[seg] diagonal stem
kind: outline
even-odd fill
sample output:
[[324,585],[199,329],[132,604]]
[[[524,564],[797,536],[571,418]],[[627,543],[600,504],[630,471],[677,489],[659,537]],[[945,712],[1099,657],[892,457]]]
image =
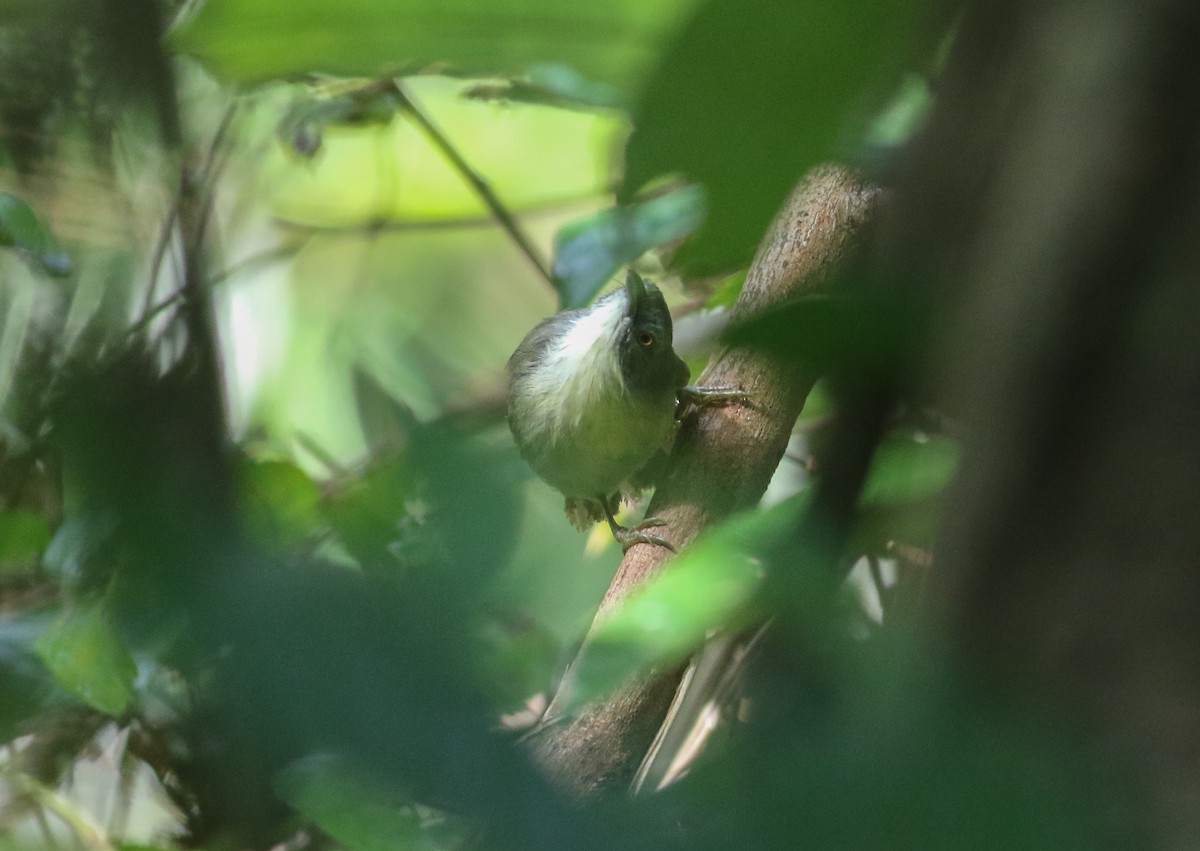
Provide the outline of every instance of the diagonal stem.
[[396,93],[404,110],[476,193],[488,208],[492,215],[534,267],[542,278],[557,292],[561,291],[560,283],[549,265],[521,228],[515,218],[483,177],[471,167],[458,150],[399,82],[393,82]]

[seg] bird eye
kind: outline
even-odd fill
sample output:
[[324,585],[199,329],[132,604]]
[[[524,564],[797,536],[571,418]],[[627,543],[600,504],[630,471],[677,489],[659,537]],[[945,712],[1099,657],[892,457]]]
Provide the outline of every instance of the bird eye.
[[640,345],[644,347],[648,347],[652,346],[654,342],[654,338],[652,334],[646,331],[640,331],[637,336],[637,340]]

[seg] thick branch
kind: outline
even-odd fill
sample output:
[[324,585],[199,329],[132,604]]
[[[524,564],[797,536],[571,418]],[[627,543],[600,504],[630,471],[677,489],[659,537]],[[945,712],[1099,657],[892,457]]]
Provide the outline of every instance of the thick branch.
[[[752,405],[690,411],[682,421],[669,466],[649,510],[668,524],[657,532],[682,548],[705,528],[757,503],[785,451],[793,425],[818,375],[783,363],[759,351],[732,348],[714,359],[699,380],[701,385],[742,387],[752,398]],[[872,214],[879,191],[838,166],[823,166],[813,170],[790,196],[755,258],[732,316],[735,322],[800,295],[823,291]],[[549,727],[537,741],[537,755],[548,771],[564,785],[585,793],[627,786],[640,759],[663,719],[679,681],[679,670],[659,674],[633,684],[565,724]],[[596,615],[599,622],[635,588],[658,573],[670,554],[660,547],[634,546],[627,553]]]

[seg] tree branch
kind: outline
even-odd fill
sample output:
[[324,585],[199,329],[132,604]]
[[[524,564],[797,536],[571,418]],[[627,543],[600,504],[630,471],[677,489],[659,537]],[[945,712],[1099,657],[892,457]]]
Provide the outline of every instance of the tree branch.
[[[758,351],[731,349],[714,358],[697,383],[715,386],[736,386],[750,393],[752,405],[689,411],[681,424],[669,466],[649,510],[667,523],[658,532],[681,548],[709,526],[757,503],[784,453],[795,421],[818,376]],[[785,301],[827,289],[834,270],[848,254],[874,210],[880,192],[841,167],[823,165],[811,171],[791,195],[759,249],[731,317],[737,322]],[[548,772],[566,787],[585,793],[626,787],[665,716],[682,672],[674,669],[637,682],[561,725],[549,725],[536,740],[536,755]],[[595,622],[601,621],[635,589],[659,573],[670,554],[660,547],[636,546],[628,551],[600,606]],[[561,698],[556,697],[547,713],[552,718]],[[570,671],[559,693],[570,687]]]

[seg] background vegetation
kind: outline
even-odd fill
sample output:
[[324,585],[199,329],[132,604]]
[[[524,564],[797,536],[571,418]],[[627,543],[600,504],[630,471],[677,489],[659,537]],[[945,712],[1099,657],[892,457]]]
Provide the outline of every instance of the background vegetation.
[[[3,0],[0,8],[0,694],[0,846],[380,848],[1191,847],[1200,828],[1200,392],[1196,230],[1200,223],[1200,14],[1185,0],[840,3],[833,0],[625,0],[588,4],[550,0]],[[698,375],[714,349],[779,365],[769,393],[804,402],[786,451],[742,442],[777,470],[759,505],[713,520],[673,563],[588,629],[622,556],[603,530],[580,536],[562,517],[560,499],[519,462],[503,422],[504,361],[528,328],[552,310],[589,303],[629,263],[662,282],[677,318],[677,345]],[[671,713],[637,711],[634,755],[580,737],[579,717],[618,710],[647,682],[677,693]],[[814,264],[806,294],[752,312],[738,294],[817,253],[818,236],[849,247]],[[862,215],[820,218],[807,206],[830,160],[852,168],[822,199]],[[556,742],[565,736],[585,767],[564,772]]]

